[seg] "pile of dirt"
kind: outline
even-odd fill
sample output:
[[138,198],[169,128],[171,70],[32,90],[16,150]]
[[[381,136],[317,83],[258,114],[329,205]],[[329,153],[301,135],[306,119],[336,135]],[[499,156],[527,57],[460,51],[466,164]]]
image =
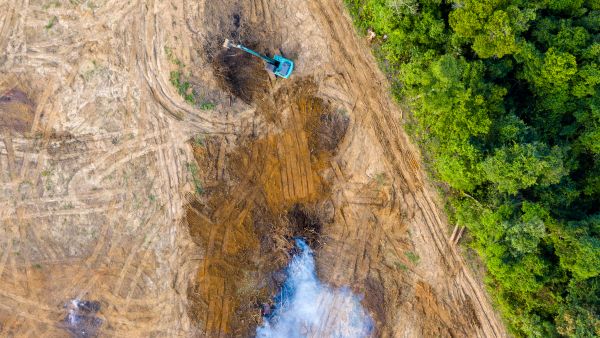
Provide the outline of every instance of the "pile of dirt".
[[264,64],[261,60],[247,53],[235,48],[223,49],[218,55],[214,63],[213,63],[216,76],[219,80],[221,88],[239,98],[247,104],[262,100],[268,91],[270,83]]

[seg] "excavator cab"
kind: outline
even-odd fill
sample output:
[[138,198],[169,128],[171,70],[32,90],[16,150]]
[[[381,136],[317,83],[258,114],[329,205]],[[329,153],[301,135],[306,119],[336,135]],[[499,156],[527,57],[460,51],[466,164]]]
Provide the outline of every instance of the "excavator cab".
[[293,71],[294,67],[294,62],[284,57],[279,55],[275,55],[274,60],[278,63],[273,72],[275,75],[285,79],[289,78]]

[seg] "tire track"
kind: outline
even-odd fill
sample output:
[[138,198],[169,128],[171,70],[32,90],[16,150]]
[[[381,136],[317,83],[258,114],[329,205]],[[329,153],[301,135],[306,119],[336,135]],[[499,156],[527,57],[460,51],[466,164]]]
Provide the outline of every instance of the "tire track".
[[[11,10],[0,18],[0,44],[10,45],[6,60],[0,58],[0,70],[26,73],[36,68],[49,77],[31,79],[45,82],[37,101],[31,135],[2,137],[0,144],[1,166],[14,182],[2,186],[17,192],[21,181],[33,181],[32,188],[44,189],[0,195],[0,216],[6,239],[0,255],[0,290],[12,290],[10,297],[40,301],[29,306],[0,296],[0,315],[12,322],[18,335],[39,334],[60,335],[54,327],[66,317],[65,310],[55,307],[74,298],[108,300],[107,307],[102,308],[103,334],[120,337],[157,335],[164,336],[185,336],[184,296],[176,293],[186,288],[185,276],[194,269],[189,263],[177,271],[165,272],[165,266],[174,269],[193,248],[179,230],[176,220],[182,213],[180,191],[186,176],[183,164],[187,155],[183,151],[185,135],[219,123],[219,118],[206,119],[198,112],[190,118],[189,131],[181,132],[174,127],[172,118],[148,88],[148,80],[139,70],[144,63],[135,50],[144,47],[156,48],[166,28],[156,26],[164,17],[151,2],[149,11],[142,13],[137,11],[146,4],[136,1],[122,3],[112,0],[93,10],[81,5],[67,5],[42,12],[43,3],[32,3],[32,10],[25,10],[24,3],[0,4],[0,8]],[[71,121],[67,111],[72,108],[79,114],[80,105],[97,92],[98,104],[109,106],[122,99],[125,110],[134,112],[138,101],[142,117],[131,116],[126,119],[134,123],[112,132],[95,132],[93,121]],[[98,88],[79,88],[84,70],[84,62],[100,62],[114,72],[122,71],[134,79],[133,84],[122,83],[128,76],[107,77]],[[75,247],[91,230],[100,232],[80,256],[73,257],[68,243],[43,238],[47,231],[64,231],[63,226],[74,229],[67,238]],[[101,181],[111,175],[119,179],[130,172],[148,183],[116,186],[116,182],[99,182],[96,191],[89,177]],[[135,255],[128,260],[122,249],[129,249],[146,230],[154,230],[154,237],[133,248]],[[146,22],[143,15],[150,13],[153,37],[128,31],[128,25],[138,29]],[[119,296],[110,297],[115,290],[110,288],[119,277],[119,263],[128,263]],[[40,24],[47,21],[47,15],[57,15],[56,29],[36,33]],[[148,216],[148,209],[157,215],[144,227],[135,228],[135,220]],[[159,257],[165,250],[176,248],[181,254]],[[134,46],[132,54],[127,48],[104,49],[117,44]],[[162,71],[158,59],[148,57],[156,66],[154,72]],[[177,244],[171,241],[174,232],[185,241]],[[31,44],[24,40],[24,29],[34,38]],[[54,188],[49,192],[44,185],[51,177]],[[131,141],[118,142],[133,135],[144,135]],[[135,90],[146,91],[151,95],[139,97]],[[138,205],[140,193],[150,195]],[[53,282],[40,285],[42,276]],[[177,289],[169,278],[179,278]],[[76,97],[75,101],[63,99],[65,95]],[[43,263],[43,267],[33,268],[32,263]],[[7,27],[6,20],[13,20],[14,24]],[[167,99],[180,100],[178,94]],[[169,83],[163,89],[173,91]],[[116,53],[130,54],[124,58]],[[15,70],[6,67],[17,64]],[[136,168],[146,163],[148,168]],[[68,25],[70,32],[62,31]]]
[[[211,214],[205,255],[200,255],[176,220],[182,215],[184,185],[189,175],[185,165],[191,155],[184,145],[186,138],[199,132],[223,135],[227,145],[237,134],[247,135],[267,128],[252,121],[252,128],[245,129],[255,110],[247,110],[234,117],[229,110],[205,112],[187,104],[168,81],[169,66],[162,49],[172,34],[184,41],[193,41],[184,26],[192,28],[192,20],[201,20],[204,1],[198,5],[199,16],[188,15],[188,7],[178,2],[108,0],[95,9],[80,3],[44,11],[41,3],[22,1],[0,3],[0,45],[7,58],[0,57],[0,71],[17,71],[48,74],[41,91],[31,132],[41,134],[23,137],[7,134],[0,143],[1,168],[10,176],[3,188],[14,193],[0,195],[0,216],[6,237],[0,259],[0,290],[12,290],[9,295],[0,294],[0,313],[19,335],[55,334],[54,324],[63,319],[66,312],[56,306],[76,297],[97,297],[102,303],[103,334],[111,336],[187,336],[193,333],[185,311],[187,283],[198,267],[210,286],[198,291],[207,293],[204,329],[224,332],[235,317],[231,283],[212,273],[215,269],[231,269],[232,260],[226,257],[237,249],[238,240],[256,200],[263,197],[256,185],[276,184],[278,191],[273,193],[289,202],[309,200],[319,192],[319,178],[312,166],[307,133],[301,128],[293,128],[283,136],[267,133],[268,142],[244,159],[253,164],[231,192],[232,198]],[[455,283],[465,293],[451,291],[450,296],[461,300],[481,291],[475,299],[478,308],[488,312],[487,299],[446,240],[443,221],[420,174],[418,155],[409,146],[390,102],[382,98],[381,89],[386,80],[377,71],[366,47],[355,39],[350,21],[341,15],[345,11],[340,0],[308,0],[294,3],[254,0],[240,6],[249,9],[251,20],[266,27],[263,36],[273,36],[272,45],[279,45],[277,32],[294,32],[308,27],[292,27],[280,14],[295,15],[294,11],[309,5],[312,17],[317,19],[339,65],[321,80],[331,89],[322,96],[351,110],[358,124],[371,126],[395,175],[401,178],[402,197],[413,220],[457,275]],[[333,266],[342,275],[350,265],[355,279],[361,283],[373,273],[370,268],[383,254],[369,251],[380,242],[390,242],[399,260],[409,265],[402,253],[403,246],[395,232],[377,223],[377,212],[398,212],[376,188],[366,185],[348,188],[341,210],[339,231],[341,240]],[[69,245],[43,239],[44,232],[64,224],[76,230],[92,228],[101,236],[86,244],[85,256],[69,256]],[[101,131],[103,120],[87,121],[80,105],[98,92],[101,106],[127,110],[128,117],[115,121],[117,132]],[[81,90],[79,79],[91,59],[124,76],[113,76]],[[289,107],[290,123],[299,126],[306,122],[301,118],[319,107],[318,102],[310,99]],[[58,187],[52,191],[44,190],[43,170],[51,164],[56,165]],[[54,289],[44,285],[37,290],[33,287],[38,274],[53,278]],[[39,30],[51,14],[60,18],[54,30]],[[268,152],[274,154],[273,163],[264,163],[260,155]],[[341,181],[351,180],[339,167],[333,169]],[[49,266],[36,273],[30,263],[41,262]],[[447,305],[454,313],[460,310],[452,297]],[[199,27],[193,34],[203,38],[210,35]],[[29,179],[39,191],[19,185]],[[436,291],[440,302],[447,302],[447,294]],[[73,140],[56,136],[61,132],[70,132]],[[262,172],[269,164],[278,169],[269,174]],[[491,313],[487,326],[494,326],[497,319]],[[129,136],[133,139],[117,144],[112,142]],[[14,250],[27,250],[25,256],[16,256]],[[119,180],[132,173],[134,180]],[[493,332],[502,336],[501,326]],[[152,237],[140,239],[148,231]],[[354,228],[359,220],[364,227]],[[43,225],[30,231],[37,222]],[[77,97],[73,102],[63,96]],[[197,259],[205,259],[199,268]]]
[[[443,230],[444,224],[438,216],[439,210],[434,204],[429,195],[433,193],[428,189],[423,191],[423,182],[421,173],[417,170],[418,166],[410,146],[405,136],[392,117],[394,113],[389,107],[393,106],[387,99],[384,105],[380,92],[380,88],[386,88],[381,84],[386,82],[372,66],[376,64],[371,56],[366,60],[357,53],[366,49],[364,45],[360,45],[352,35],[353,29],[347,17],[342,20],[333,21],[334,13],[346,13],[340,1],[325,2],[309,0],[313,12],[325,27],[324,31],[331,32],[330,42],[334,51],[341,53],[342,57],[337,58],[344,64],[340,68],[357,70],[347,77],[346,83],[356,97],[364,97],[357,107],[361,111],[368,114],[370,122],[376,131],[376,135],[382,147],[386,152],[386,156],[398,176],[402,178],[402,185],[408,188],[403,197],[415,200],[419,212],[424,216],[424,225],[432,239],[440,256],[452,270],[455,265],[461,266],[464,275],[469,277],[470,273],[466,268],[463,261],[450,246]],[[484,332],[491,336],[505,336],[506,334],[495,313],[491,307],[481,288],[470,283],[461,283],[461,287],[468,291],[477,301],[479,315],[485,320]],[[366,84],[367,83],[376,84],[377,88]],[[366,79],[378,79],[374,82]],[[369,55],[367,51],[361,55]]]
[[[161,72],[160,65],[158,61],[158,50],[162,50],[162,46],[157,46],[156,41],[157,33],[161,31],[158,26],[159,22],[156,12],[156,4],[154,0],[151,0],[140,6],[140,11],[142,15],[141,29],[142,33],[141,48],[140,46],[141,54],[137,59],[137,64],[140,72],[144,77],[147,86],[156,101],[177,120],[185,120],[193,124],[206,133],[218,133],[223,134],[228,132],[228,128],[236,126],[221,120],[206,116],[186,105],[181,97],[175,93],[171,86],[166,84],[163,77],[158,74],[164,74],[167,72]],[[151,14],[149,7],[155,9]],[[153,38],[147,41],[148,36]]]

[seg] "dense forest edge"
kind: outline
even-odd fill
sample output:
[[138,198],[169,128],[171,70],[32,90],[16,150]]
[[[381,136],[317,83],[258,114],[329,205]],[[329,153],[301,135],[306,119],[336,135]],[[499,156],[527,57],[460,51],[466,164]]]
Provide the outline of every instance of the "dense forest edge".
[[382,68],[390,79],[394,96],[405,109],[406,129],[422,150],[430,174],[444,193],[451,222],[467,227],[471,238],[468,245],[477,251],[487,268],[486,281],[489,292],[512,334],[519,337],[549,337],[558,336],[589,337],[600,336],[600,0],[345,0],[356,25],[361,33],[374,32],[373,48]]

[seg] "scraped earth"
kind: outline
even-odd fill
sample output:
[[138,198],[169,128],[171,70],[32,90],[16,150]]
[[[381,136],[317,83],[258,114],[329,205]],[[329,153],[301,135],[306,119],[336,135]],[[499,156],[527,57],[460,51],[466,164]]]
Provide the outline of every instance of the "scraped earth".
[[[0,336],[125,336],[130,337],[251,336],[283,280],[282,271],[291,255],[293,236],[304,236],[315,250],[319,277],[334,286],[347,286],[360,295],[375,323],[374,336],[393,337],[507,336],[479,281],[473,278],[451,236],[435,195],[422,173],[419,156],[402,131],[402,114],[388,98],[387,82],[378,69],[366,42],[356,35],[341,0],[155,1],[50,1],[0,0]],[[281,53],[297,62],[291,80],[272,79],[257,60],[220,46],[225,38],[234,39],[268,54]]]

